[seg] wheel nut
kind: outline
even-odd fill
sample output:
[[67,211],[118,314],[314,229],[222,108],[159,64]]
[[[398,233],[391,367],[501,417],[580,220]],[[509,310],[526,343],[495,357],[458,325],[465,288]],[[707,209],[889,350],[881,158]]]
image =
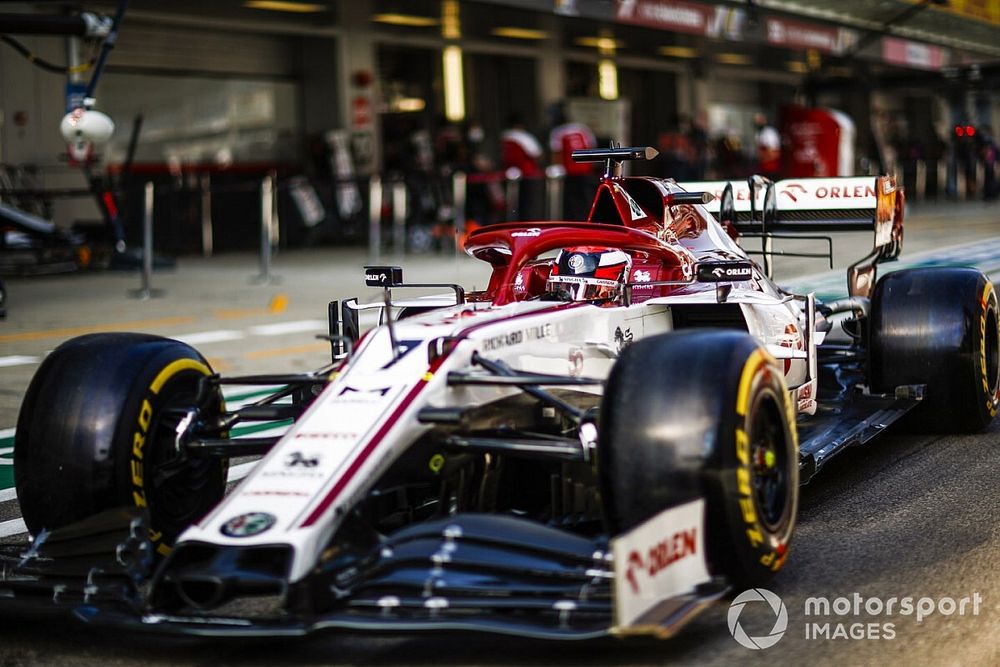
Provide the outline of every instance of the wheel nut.
[[764,461],[767,468],[773,468],[776,463],[776,456],[773,451],[767,450],[764,455]]

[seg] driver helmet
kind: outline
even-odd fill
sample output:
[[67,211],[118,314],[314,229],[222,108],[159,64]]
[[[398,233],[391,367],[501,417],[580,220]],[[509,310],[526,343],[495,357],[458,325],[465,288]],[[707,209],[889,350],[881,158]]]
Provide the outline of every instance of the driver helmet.
[[623,250],[611,248],[586,246],[561,249],[552,267],[546,286],[547,291],[565,290],[574,301],[594,301],[613,300],[621,297],[623,285],[631,270],[631,257]]

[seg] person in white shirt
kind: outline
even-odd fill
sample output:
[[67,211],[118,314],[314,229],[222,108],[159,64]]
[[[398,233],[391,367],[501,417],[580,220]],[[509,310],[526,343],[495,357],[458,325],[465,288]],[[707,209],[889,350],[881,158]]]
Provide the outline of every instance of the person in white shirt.
[[774,180],[778,178],[781,165],[781,138],[779,132],[772,126],[768,124],[765,116],[761,112],[754,115],[754,122],[757,129],[756,138],[756,144],[757,164],[755,172]]

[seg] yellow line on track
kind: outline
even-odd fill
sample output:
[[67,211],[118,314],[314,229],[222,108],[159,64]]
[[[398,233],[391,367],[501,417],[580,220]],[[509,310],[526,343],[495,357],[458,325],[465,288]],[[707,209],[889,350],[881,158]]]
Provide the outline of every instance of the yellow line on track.
[[213,316],[218,319],[238,319],[257,316],[275,315],[283,313],[287,308],[289,300],[288,296],[282,292],[273,297],[266,308],[242,309],[217,309],[213,311]]
[[164,318],[75,327],[60,328],[11,334],[0,335],[0,343],[4,342],[27,341],[77,336],[89,333],[132,330],[140,328],[151,328],[187,324],[196,321],[193,316],[176,316]]

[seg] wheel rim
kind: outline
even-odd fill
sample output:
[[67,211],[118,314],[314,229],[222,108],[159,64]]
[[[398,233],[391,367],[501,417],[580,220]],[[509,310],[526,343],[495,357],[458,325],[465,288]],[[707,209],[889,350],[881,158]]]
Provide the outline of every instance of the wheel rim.
[[147,471],[149,482],[149,502],[154,528],[163,532],[172,541],[178,531],[200,517],[205,510],[206,491],[210,491],[218,476],[218,462],[211,459],[190,459],[178,453],[175,446],[175,431],[189,408],[194,408],[197,381],[183,381],[172,387],[165,388],[167,397],[151,427],[153,435],[150,467]]
[[777,399],[770,391],[760,397],[752,413],[749,432],[752,482],[756,507],[762,523],[774,533],[785,523],[791,501],[791,480],[788,472],[789,458],[787,444],[787,435],[781,408]]

